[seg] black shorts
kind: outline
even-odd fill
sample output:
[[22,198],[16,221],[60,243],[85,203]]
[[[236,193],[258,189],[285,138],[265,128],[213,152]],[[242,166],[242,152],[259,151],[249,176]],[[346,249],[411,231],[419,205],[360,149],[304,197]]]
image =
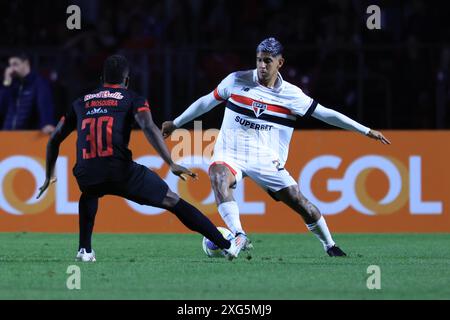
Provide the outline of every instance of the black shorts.
[[165,181],[159,177],[156,173],[146,167],[133,162],[129,166],[129,173],[126,179],[115,181],[106,181],[102,183],[91,185],[87,185],[78,183],[82,193],[97,197],[101,197],[105,195],[114,195],[122,197],[140,204],[145,205],[160,207],[167,193],[169,188]]

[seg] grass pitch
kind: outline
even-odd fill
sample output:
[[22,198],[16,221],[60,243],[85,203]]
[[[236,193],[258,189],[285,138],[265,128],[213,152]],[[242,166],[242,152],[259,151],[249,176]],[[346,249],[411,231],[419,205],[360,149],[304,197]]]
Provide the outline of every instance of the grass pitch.
[[[331,258],[325,255],[318,240],[312,234],[249,234],[254,244],[253,259],[247,260],[244,255],[232,262],[216,258],[208,258],[201,249],[201,236],[194,234],[94,234],[94,245],[97,255],[97,262],[89,264],[74,262],[77,246],[78,235],[70,234],[0,233],[0,299],[290,299],[450,299],[450,234],[337,234],[334,239],[350,256],[346,258]],[[67,290],[66,283],[68,277],[67,268],[71,265],[78,265],[81,269],[81,290]],[[372,264],[381,268],[381,290],[369,290],[366,285],[369,275],[366,270]]]

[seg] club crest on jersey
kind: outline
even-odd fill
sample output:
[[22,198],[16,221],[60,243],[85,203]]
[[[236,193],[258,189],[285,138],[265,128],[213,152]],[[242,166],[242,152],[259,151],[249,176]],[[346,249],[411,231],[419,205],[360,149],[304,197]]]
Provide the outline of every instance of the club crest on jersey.
[[252,108],[257,118],[266,111],[267,107],[267,105],[263,103],[254,101],[252,103]]
[[86,115],[105,114],[109,112],[108,111],[107,109],[102,109],[101,107],[99,108],[94,108],[86,113]]

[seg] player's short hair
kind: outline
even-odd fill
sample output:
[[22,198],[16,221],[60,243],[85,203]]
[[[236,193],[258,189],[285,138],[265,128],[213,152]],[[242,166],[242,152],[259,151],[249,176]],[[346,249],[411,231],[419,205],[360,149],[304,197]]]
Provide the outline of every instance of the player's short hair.
[[103,82],[113,84],[121,84],[128,75],[129,71],[129,65],[127,60],[124,56],[120,55],[112,55],[107,58],[104,63],[103,70]]
[[256,48],[256,53],[263,52],[271,54],[274,57],[278,55],[282,55],[284,50],[284,48],[282,44],[276,39],[272,37],[264,39]]

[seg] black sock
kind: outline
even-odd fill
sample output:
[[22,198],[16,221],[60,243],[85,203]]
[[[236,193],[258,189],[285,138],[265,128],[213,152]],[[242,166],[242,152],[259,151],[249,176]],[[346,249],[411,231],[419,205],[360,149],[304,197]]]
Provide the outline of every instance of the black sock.
[[191,230],[195,231],[200,233],[207,238],[217,245],[220,249],[228,249],[231,245],[229,240],[225,239],[212,222],[196,208],[187,202],[180,198],[179,202],[172,208],[167,209],[175,214],[182,223]]
[[98,207],[98,198],[96,197],[90,196],[83,193],[80,198],[79,203],[79,249],[85,248],[87,253],[89,253],[92,251],[91,242],[92,235],[94,226],[95,218]]

